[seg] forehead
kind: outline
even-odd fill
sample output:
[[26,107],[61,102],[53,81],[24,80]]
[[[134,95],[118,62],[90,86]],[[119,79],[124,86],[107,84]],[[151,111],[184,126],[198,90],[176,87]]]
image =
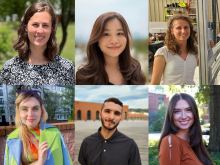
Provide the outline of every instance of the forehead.
[[117,18],[113,18],[113,19],[108,20],[105,25],[104,28],[104,30],[108,29],[109,30],[114,30],[123,29],[123,27],[121,23]]
[[118,104],[113,103],[115,102],[106,102],[105,101],[103,110],[108,109],[115,111],[123,112],[122,111],[122,107]]
[[174,20],[173,23],[173,27],[176,26],[190,26],[188,22],[184,20],[180,19],[176,19],[178,20]]
[[176,109],[183,109],[191,107],[189,103],[187,103],[189,102],[183,99],[181,99],[177,101],[174,107]]
[[48,11],[43,11],[41,12],[37,12],[30,18],[29,22],[33,22],[44,23],[51,23],[52,21],[51,15],[50,15]]
[[40,102],[35,98],[33,97],[28,98],[25,102],[21,103],[20,107],[21,106],[25,106],[29,107],[38,105],[39,106],[40,106]]

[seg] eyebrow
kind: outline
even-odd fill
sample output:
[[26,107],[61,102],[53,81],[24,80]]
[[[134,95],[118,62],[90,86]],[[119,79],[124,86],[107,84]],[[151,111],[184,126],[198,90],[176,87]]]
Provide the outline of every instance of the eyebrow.
[[[118,29],[115,31],[125,31],[122,29]],[[104,31],[112,31],[109,29],[104,29]]]
[[[103,110],[108,110],[113,111],[110,109],[105,109]],[[122,113],[119,111],[114,111],[117,112]]]
[[[21,106],[21,108],[28,108],[28,106]],[[34,107],[41,107],[38,105],[33,105],[35,106],[31,106]]]
[[[178,110],[182,108],[174,108],[174,110]],[[188,108],[184,108],[187,109],[192,108],[190,107],[186,107]]]

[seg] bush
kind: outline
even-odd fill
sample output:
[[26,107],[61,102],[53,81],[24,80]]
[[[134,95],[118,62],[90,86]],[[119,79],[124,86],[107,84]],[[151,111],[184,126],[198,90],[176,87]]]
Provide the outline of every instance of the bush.
[[158,151],[157,148],[159,141],[160,140],[155,140],[149,139],[149,164],[152,165],[159,165]]
[[157,120],[153,122],[153,126],[155,131],[161,131],[163,126],[163,120],[159,119],[157,119]]

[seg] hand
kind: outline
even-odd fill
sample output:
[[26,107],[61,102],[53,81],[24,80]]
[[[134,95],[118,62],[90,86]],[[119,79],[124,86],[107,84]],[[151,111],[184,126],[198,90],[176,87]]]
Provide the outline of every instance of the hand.
[[210,40],[210,45],[212,49],[215,45],[213,40]]
[[42,142],[39,146],[38,155],[38,162],[40,165],[44,165],[45,161],[46,163],[47,155],[47,151],[49,147],[48,148],[49,145],[47,141]]

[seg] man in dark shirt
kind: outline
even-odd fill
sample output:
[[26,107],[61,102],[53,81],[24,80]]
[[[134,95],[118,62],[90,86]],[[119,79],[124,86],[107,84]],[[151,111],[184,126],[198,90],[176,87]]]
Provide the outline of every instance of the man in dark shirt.
[[115,98],[108,98],[103,103],[99,117],[101,119],[102,125],[98,130],[98,132],[87,137],[83,141],[81,145],[78,159],[81,165],[141,165],[141,162],[138,148],[134,140],[121,133],[117,129],[117,127],[120,122],[122,118],[123,104],[119,99]]

